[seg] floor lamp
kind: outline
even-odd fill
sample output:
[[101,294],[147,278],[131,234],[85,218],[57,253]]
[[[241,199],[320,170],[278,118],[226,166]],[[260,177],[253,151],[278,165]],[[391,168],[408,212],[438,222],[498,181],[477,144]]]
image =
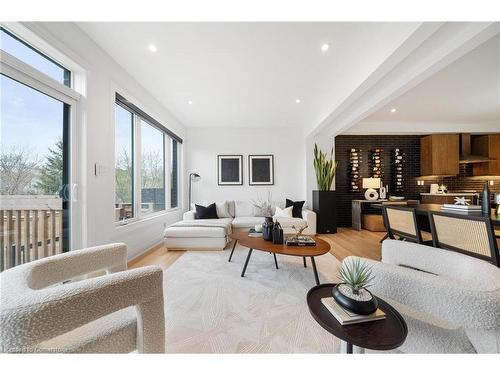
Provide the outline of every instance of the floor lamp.
[[192,192],[192,182],[196,182],[200,180],[200,175],[196,173],[190,173],[189,176],[189,201],[188,210],[191,210]]

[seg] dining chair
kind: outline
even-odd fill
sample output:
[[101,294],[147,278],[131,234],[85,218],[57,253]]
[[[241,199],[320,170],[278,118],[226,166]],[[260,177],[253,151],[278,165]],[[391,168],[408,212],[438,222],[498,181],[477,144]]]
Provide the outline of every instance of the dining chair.
[[387,230],[387,236],[391,239],[403,240],[432,246],[432,241],[424,241],[417,220],[415,208],[402,206],[397,206],[383,205],[383,212],[384,224]]
[[500,256],[498,250],[498,245],[494,233],[492,224],[489,217],[485,216],[465,216],[462,214],[438,212],[429,212],[429,216],[434,246],[440,248],[454,251],[488,261],[500,267]]

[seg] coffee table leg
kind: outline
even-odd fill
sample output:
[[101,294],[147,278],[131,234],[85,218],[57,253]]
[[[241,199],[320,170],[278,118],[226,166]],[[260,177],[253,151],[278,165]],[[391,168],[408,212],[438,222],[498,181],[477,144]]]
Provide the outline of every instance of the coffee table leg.
[[303,257],[303,260],[304,268],[308,268],[307,267],[306,257]]
[[241,277],[244,277],[247,266],[251,256],[252,252],[252,250],[254,249],[250,248],[242,271]]
[[230,255],[228,262],[231,262],[232,257],[237,243],[239,241],[235,240],[234,239],[234,244],[231,252]]
[[276,269],[278,269],[278,265],[276,255],[277,254],[273,253],[275,263]]
[[311,261],[315,278],[316,284],[316,285],[320,285],[319,279],[318,275],[315,261],[314,257],[311,257]]

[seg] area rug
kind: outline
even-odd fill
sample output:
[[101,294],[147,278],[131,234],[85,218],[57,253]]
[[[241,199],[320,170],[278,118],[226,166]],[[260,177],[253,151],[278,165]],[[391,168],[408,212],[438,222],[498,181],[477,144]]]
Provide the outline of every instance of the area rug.
[[[165,270],[164,283],[167,333],[166,348],[167,353],[332,353],[340,351],[340,341],[323,329],[310,315],[306,301],[307,291],[316,284],[309,259],[307,268],[303,267],[302,258],[282,255],[277,255],[279,270],[275,268],[272,254],[260,251],[253,251],[244,279],[240,275],[248,250],[237,245],[232,261],[228,263],[229,251],[188,251],[170,267]],[[321,283],[337,281],[338,260],[329,253],[315,258]]]

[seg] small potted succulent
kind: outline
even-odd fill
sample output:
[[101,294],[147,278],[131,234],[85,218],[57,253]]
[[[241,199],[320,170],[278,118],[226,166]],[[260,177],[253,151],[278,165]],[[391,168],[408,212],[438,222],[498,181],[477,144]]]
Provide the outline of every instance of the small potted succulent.
[[344,261],[339,269],[341,282],[332,289],[332,296],[339,305],[347,310],[359,315],[368,315],[374,313],[378,307],[378,300],[366,289],[373,280],[370,267],[359,258],[355,258],[348,261]]

